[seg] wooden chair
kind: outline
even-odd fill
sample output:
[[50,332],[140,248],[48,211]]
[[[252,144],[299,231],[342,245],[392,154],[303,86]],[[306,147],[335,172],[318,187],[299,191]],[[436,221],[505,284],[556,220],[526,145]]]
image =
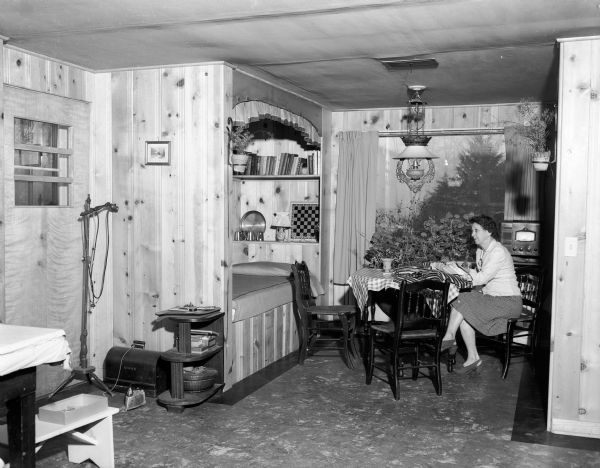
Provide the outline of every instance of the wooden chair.
[[[397,298],[392,322],[374,322],[368,325],[368,343],[366,385],[371,384],[375,368],[386,373],[395,399],[399,399],[399,381],[405,370],[411,370],[413,379],[418,378],[421,369],[429,369],[437,395],[442,395],[442,384],[440,368],[440,351],[441,341],[447,325],[448,315],[448,298],[449,284],[431,280],[425,280],[409,284],[402,282],[397,293]],[[384,359],[376,362],[377,357]],[[378,356],[374,351],[379,351]]]
[[338,349],[342,351],[346,365],[352,369],[355,365],[355,361],[359,356],[355,341],[355,335],[358,312],[358,308],[353,305],[340,305],[328,306],[316,305],[311,292],[310,281],[310,274],[305,262],[292,264],[295,300],[293,306],[299,338],[299,364],[303,364],[305,359],[309,352],[324,349]]
[[[483,346],[491,345],[503,354],[503,364],[501,374],[504,380],[507,376],[512,356],[533,356],[536,348],[537,317],[542,301],[542,291],[544,280],[544,271],[542,267],[536,266],[516,266],[515,272],[523,300],[523,309],[520,317],[507,320],[506,332],[497,336],[489,337],[477,333],[477,338]],[[449,356],[448,367],[451,372],[454,362],[454,356]]]
[[544,272],[543,268],[536,266],[516,266],[515,271],[519,287],[521,291],[523,300],[523,309],[520,318],[510,319],[507,322],[507,332],[499,337],[501,342],[504,346],[504,360],[502,372],[502,378],[505,379],[507,375],[512,355],[518,355],[533,356],[537,345],[536,337],[537,329],[537,316],[542,304],[542,291],[544,279]]

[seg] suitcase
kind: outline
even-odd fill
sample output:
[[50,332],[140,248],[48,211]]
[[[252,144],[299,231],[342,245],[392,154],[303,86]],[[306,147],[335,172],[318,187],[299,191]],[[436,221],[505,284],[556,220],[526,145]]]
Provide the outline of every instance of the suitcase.
[[104,382],[109,388],[119,392],[125,392],[130,387],[143,389],[148,396],[155,397],[168,389],[169,379],[169,363],[160,359],[161,352],[129,347],[113,347],[108,351],[104,363]]

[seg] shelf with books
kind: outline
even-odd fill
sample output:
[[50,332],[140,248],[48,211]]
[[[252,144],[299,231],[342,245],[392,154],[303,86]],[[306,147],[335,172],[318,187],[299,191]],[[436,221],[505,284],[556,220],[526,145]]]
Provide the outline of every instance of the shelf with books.
[[307,154],[300,154],[282,152],[278,155],[263,155],[251,153],[246,153],[248,156],[248,160],[244,174],[237,174],[247,176],[314,176],[318,172],[320,155],[318,150]]
[[233,243],[238,244],[272,244],[283,245],[316,245],[320,242],[314,240],[310,240],[300,241],[301,240],[283,241],[270,240],[260,241],[242,241],[234,240]]
[[307,174],[305,175],[234,175],[233,178],[239,180],[271,180],[275,179],[288,180],[320,180],[320,175]]

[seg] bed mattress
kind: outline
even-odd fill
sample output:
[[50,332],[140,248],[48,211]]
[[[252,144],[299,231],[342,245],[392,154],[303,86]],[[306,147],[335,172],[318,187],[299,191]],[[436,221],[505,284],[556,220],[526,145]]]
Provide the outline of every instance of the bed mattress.
[[8,374],[18,370],[47,363],[62,362],[65,369],[69,369],[69,356],[71,351],[66,340],[64,330],[56,329],[0,324],[0,376]]
[[251,275],[233,274],[232,311],[232,321],[235,322],[251,317],[293,301],[293,294],[292,279],[288,276],[269,276]]

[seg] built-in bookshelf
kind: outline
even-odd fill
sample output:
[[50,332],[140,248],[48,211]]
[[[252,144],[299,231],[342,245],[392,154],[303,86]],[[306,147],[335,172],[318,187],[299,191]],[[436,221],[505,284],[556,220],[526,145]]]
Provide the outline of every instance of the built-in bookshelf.
[[318,181],[321,177],[318,175],[307,174],[293,175],[247,175],[234,175],[233,178],[240,180],[316,180]]
[[244,175],[256,175],[289,176],[312,175],[318,174],[319,160],[319,151],[315,151],[304,154],[299,154],[283,152],[276,156],[270,155],[263,155],[250,153]]

